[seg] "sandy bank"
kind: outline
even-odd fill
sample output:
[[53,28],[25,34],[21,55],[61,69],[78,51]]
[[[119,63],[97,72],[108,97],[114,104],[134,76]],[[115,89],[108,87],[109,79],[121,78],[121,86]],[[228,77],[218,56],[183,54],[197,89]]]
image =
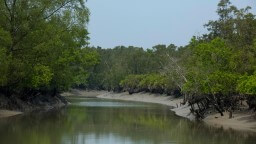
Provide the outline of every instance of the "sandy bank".
[[[121,93],[117,93],[102,91],[89,91],[72,90],[76,93],[74,93],[71,91],[69,95],[76,96],[95,97],[107,99],[123,100],[130,101],[137,101],[144,102],[161,104],[173,107],[175,108],[171,109],[173,111],[179,116],[187,118],[194,121],[195,117],[190,113],[190,108],[188,105],[182,106],[180,106],[180,101],[181,103],[182,99],[164,95],[157,94],[143,93],[139,93],[131,95],[130,96],[127,92]],[[256,117],[255,113],[249,112],[240,112],[238,113],[234,113],[232,119],[229,119],[229,117],[228,113],[224,113],[224,115],[222,118],[219,113],[215,114],[211,114],[207,116],[204,120],[205,123],[212,126],[226,129],[230,129],[246,131],[256,132]],[[177,107],[178,104],[178,109]]]
[[[180,101],[181,103],[182,99],[164,95],[156,94],[144,93],[140,93],[129,95],[128,92],[118,93],[108,92],[106,92],[97,96],[98,98],[113,99],[119,100],[134,101],[144,102],[161,104],[173,107],[174,108],[170,110],[174,111],[177,115],[193,120],[194,120],[195,117],[190,113],[189,106],[185,105],[186,106],[180,106]],[[178,105],[178,109],[177,107]]]
[[20,114],[22,114],[22,112],[15,111],[5,110],[0,110],[0,118],[8,117]]
[[212,114],[208,116],[204,119],[204,122],[210,125],[221,128],[226,129],[232,129],[244,131],[249,131],[256,132],[256,117],[255,113],[247,111],[248,112],[237,112],[233,114],[233,118],[231,118],[230,120],[229,115],[226,111],[224,114],[224,116],[222,116],[218,113],[214,114]]
[[62,93],[61,96],[78,96],[91,98],[99,96],[99,95],[107,93],[107,91],[101,91],[91,90],[89,91],[85,90],[71,89],[70,91]]

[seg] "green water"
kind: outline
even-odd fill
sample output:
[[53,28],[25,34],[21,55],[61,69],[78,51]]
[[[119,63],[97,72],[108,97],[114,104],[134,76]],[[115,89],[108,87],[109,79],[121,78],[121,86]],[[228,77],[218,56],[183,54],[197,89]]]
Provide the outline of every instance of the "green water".
[[256,134],[244,132],[236,132],[231,130],[227,131],[220,129],[213,128],[202,123],[196,122],[191,122],[185,119],[176,116],[171,112],[169,107],[153,104],[107,100],[97,99],[87,99],[75,97],[69,100],[73,103],[65,108],[48,112],[33,112],[33,113],[0,119],[0,144],[256,144]]

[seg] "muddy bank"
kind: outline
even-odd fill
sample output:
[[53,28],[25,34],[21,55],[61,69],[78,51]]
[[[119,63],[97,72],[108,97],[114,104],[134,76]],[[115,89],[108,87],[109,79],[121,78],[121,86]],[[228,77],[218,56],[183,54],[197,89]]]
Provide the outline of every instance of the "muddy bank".
[[22,112],[16,111],[4,110],[0,110],[0,118],[10,117],[13,116],[17,115],[22,114]]
[[[187,118],[191,120],[195,119],[194,115],[190,113],[190,108],[188,105],[180,106],[181,98],[175,98],[171,96],[162,95],[160,94],[142,93],[138,93],[130,95],[128,92],[118,93],[109,92],[103,91],[87,91],[75,90],[75,92],[81,94],[78,96],[82,96],[91,97],[91,96],[100,98],[109,99],[121,100],[132,101],[146,102],[153,103],[161,104],[173,107],[174,108],[170,109],[176,113],[176,115]],[[237,112],[233,114],[233,118],[229,119],[229,117],[228,113],[224,113],[224,116],[220,116],[220,114],[218,113],[214,113],[208,114],[204,120],[203,121],[208,125],[225,129],[230,129],[246,131],[256,132],[256,118],[255,113],[248,111],[245,111],[241,112]],[[77,94],[73,93],[73,97]]]
[[236,112],[233,114],[233,118],[230,119],[229,117],[229,113],[227,112],[224,113],[224,116],[222,116],[218,113],[208,115],[204,120],[205,123],[211,125],[215,127],[226,129],[232,129],[244,131],[249,131],[256,132],[256,117],[255,112],[248,111],[244,111],[242,112]]
[[138,93],[130,95],[128,92],[118,93],[108,92],[104,92],[106,93],[97,96],[98,98],[113,99],[120,100],[135,101],[144,102],[161,104],[173,107],[170,109],[176,113],[176,115],[187,118],[191,120],[193,120],[196,118],[190,112],[190,108],[188,105],[184,105],[182,106],[179,104],[183,101],[182,100],[181,98],[175,98],[171,96],[162,95],[160,94],[142,93]]
[[39,109],[46,110],[62,107],[68,104],[68,101],[63,97],[59,95],[54,96],[48,95],[39,95],[23,98],[18,97],[20,96],[13,96],[7,97],[3,95],[0,95],[0,118],[2,117],[6,117],[14,115],[19,114],[22,112],[28,112],[36,110],[41,110]]
[[103,91],[91,90],[87,91],[87,90],[71,89],[70,91],[62,93],[61,96],[78,96],[91,98],[95,98],[100,95],[103,94],[107,93],[107,91]]

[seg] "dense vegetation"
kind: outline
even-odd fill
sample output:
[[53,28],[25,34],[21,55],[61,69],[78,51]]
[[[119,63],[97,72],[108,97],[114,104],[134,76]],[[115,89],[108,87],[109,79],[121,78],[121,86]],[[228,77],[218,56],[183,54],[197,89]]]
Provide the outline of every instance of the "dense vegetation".
[[209,21],[205,26],[210,33],[197,37],[193,37],[188,45],[183,47],[177,47],[172,44],[168,46],[164,45],[158,45],[146,50],[142,48],[132,47],[126,47],[120,46],[113,49],[109,49],[95,48],[100,55],[101,60],[100,64],[95,67],[92,74],[89,78],[88,88],[93,88],[118,91],[129,91],[130,94],[143,91],[150,92],[171,94],[184,96],[184,102],[188,101],[192,104],[197,103],[200,110],[203,109],[208,109],[211,105],[221,113],[225,110],[235,110],[239,101],[246,98],[250,108],[256,108],[256,21],[255,16],[250,11],[250,7],[239,9],[232,5],[229,0],[221,0],[218,6],[217,12],[219,16],[218,20]]
[[98,55],[97,53],[86,48],[88,44],[88,32],[86,26],[89,19],[89,12],[85,5],[83,0],[2,0],[0,3],[0,94],[9,97],[15,95],[24,98],[34,96],[41,94],[56,95],[61,91],[66,90],[72,86],[84,83],[89,73],[89,69],[97,63],[98,63]]

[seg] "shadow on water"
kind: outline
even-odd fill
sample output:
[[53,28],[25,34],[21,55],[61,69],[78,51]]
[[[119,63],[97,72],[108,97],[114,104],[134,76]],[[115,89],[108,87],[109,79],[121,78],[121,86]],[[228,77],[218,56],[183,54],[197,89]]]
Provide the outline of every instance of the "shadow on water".
[[73,103],[68,107],[57,110],[53,110],[49,112],[38,112],[2,119],[0,119],[0,143],[7,144],[120,144],[167,144],[171,143],[192,144],[252,144],[256,142],[256,134],[247,132],[238,132],[231,130],[226,131],[222,129],[214,128],[198,122],[194,122],[175,116],[169,109],[169,107],[159,105],[134,102],[129,102],[108,100],[94,99],[71,98],[70,101]]

